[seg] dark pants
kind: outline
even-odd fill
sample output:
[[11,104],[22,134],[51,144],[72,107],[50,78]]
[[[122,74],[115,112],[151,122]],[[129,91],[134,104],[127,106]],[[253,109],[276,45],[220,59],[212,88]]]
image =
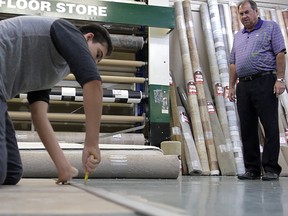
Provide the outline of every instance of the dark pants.
[[[274,85],[276,80],[276,75],[269,74],[271,75],[262,76],[250,81],[240,81],[237,85],[236,95],[237,97],[237,105],[240,122],[241,134],[243,146],[243,150],[244,162],[246,171],[254,172],[256,174],[261,174],[261,163],[265,172],[269,171],[280,174],[281,168],[278,163],[278,160],[280,148],[279,132],[278,117],[278,99],[273,92]],[[262,163],[261,158],[259,144],[258,124],[259,118],[264,129],[265,137],[262,158]]]
[[7,185],[14,185],[18,183],[22,176],[23,171],[22,166],[20,155],[15,135],[15,131],[11,120],[8,114],[6,101],[0,96],[0,185],[6,184]]

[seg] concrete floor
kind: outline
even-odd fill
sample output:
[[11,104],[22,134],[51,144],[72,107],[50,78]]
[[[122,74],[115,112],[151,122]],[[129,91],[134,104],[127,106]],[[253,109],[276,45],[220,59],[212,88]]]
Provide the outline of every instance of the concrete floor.
[[139,215],[172,216],[188,215],[195,216],[261,216],[284,216],[288,215],[288,178],[282,177],[277,182],[262,182],[261,180],[247,181],[239,181],[235,176],[227,177],[211,177],[181,176],[177,179],[90,179],[87,184],[83,184],[83,179],[74,179],[70,185],[55,185],[55,180],[51,179],[22,179],[17,186],[0,186],[0,215],[83,215],[126,216]]

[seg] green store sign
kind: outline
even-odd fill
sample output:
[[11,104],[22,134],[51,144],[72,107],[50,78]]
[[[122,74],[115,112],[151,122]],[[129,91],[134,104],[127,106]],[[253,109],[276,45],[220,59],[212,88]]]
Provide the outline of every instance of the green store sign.
[[68,1],[64,0],[60,1],[22,0],[0,0],[0,13],[4,13],[22,15],[33,15],[52,16],[70,19],[89,20],[112,23],[137,25],[164,28],[169,28],[171,29],[175,27],[174,8],[169,7],[153,6],[141,4],[136,4],[101,1],[93,1],[89,0],[80,3],[72,0]]

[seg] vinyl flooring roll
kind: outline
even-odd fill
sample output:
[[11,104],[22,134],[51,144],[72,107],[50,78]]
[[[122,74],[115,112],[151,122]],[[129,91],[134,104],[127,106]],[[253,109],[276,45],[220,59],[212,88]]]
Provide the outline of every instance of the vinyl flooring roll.
[[[177,155],[163,155],[162,151],[159,148],[151,146],[111,145],[100,145],[101,155],[101,161],[95,173],[92,173],[88,178],[138,178],[149,179],[147,178],[159,179],[163,178],[168,179],[174,179],[178,177],[180,172],[180,163]],[[44,178],[57,178],[57,174],[55,166],[41,143],[19,143],[19,147],[23,165],[24,171],[23,177],[31,178],[35,178],[39,177]],[[79,176],[77,177],[83,178],[84,174],[82,170],[82,145],[70,143],[70,144],[61,145],[65,155],[69,162],[79,170]]]
[[284,116],[282,105],[281,107],[281,103],[282,102],[278,101],[278,119],[279,129],[280,141],[280,145],[287,145],[286,135],[285,134],[285,130],[283,122],[283,119],[285,119],[285,114]]
[[212,125],[212,128],[215,145],[219,167],[220,167],[221,175],[236,175],[237,171],[236,172],[236,167],[233,148],[231,142],[227,144],[217,113],[208,86],[205,86],[205,89],[207,97],[207,104],[210,117]]
[[[218,5],[217,0],[208,0],[208,4],[210,17],[214,41],[218,41],[215,43],[216,55],[217,60],[219,69],[219,74],[221,79],[222,85],[226,91],[228,91],[229,85],[229,65],[226,54],[224,46],[224,41],[222,33]],[[235,155],[236,166],[237,168],[237,173],[240,174],[245,173],[245,171],[242,150],[242,142],[240,138],[240,130],[238,124],[237,114],[236,109],[234,103],[229,101],[230,100],[225,96],[225,105],[228,118],[230,133]]]
[[240,27],[240,25],[238,15],[238,11],[237,6],[233,1],[230,5],[231,15],[232,24],[232,28],[233,34],[235,34],[239,31]]
[[198,153],[196,147],[191,130],[188,117],[187,117],[185,109],[183,106],[178,106],[178,113],[181,125],[183,135],[184,139],[183,139],[185,151],[185,158],[186,158],[189,175],[201,175],[202,173],[202,168]]
[[[277,17],[279,26],[281,30],[282,34],[284,38],[286,48],[287,50],[288,44],[288,28],[287,30],[288,21],[285,26],[285,23],[284,14],[286,14],[281,11],[283,10],[278,9],[277,8],[276,13]],[[288,59],[286,56],[285,60],[286,58],[286,72],[285,74],[286,86],[288,86],[288,72],[287,74],[288,68]]]
[[280,95],[278,97],[280,101],[280,103],[284,110],[285,118],[286,116],[286,122],[288,119],[288,95],[287,91],[285,91]]
[[264,9],[265,15],[267,20],[272,20],[272,16],[271,11],[270,9]]
[[280,148],[279,156],[278,160],[278,164],[281,166],[282,170],[280,174],[281,177],[287,177],[288,175],[288,165],[283,154],[283,153],[282,149],[284,148]]
[[209,175],[210,173],[209,163],[205,143],[204,133],[203,131],[198,102],[197,97],[197,91],[194,80],[192,67],[186,30],[184,18],[184,14],[181,1],[177,1],[174,5],[175,9],[176,25],[179,37],[180,47],[182,60],[183,64],[184,74],[186,85],[186,89],[188,97],[188,101],[190,109],[189,112],[192,124],[193,133],[195,142],[197,147],[198,154],[200,159],[204,175]]
[[282,146],[280,147],[284,158],[287,164],[288,164],[288,146]]
[[228,34],[227,36],[226,22],[224,8],[223,4],[218,4],[218,8],[219,12],[220,21],[222,32],[224,44],[225,49],[227,58],[228,62],[229,60],[230,53],[229,49]]
[[263,20],[267,20],[267,19],[264,8],[258,7],[259,17]]
[[191,127],[191,123],[190,118],[187,111],[189,111],[190,110],[187,96],[184,90],[181,86],[178,86],[177,89],[180,101],[178,105],[177,110],[179,116],[179,120],[181,124],[182,131],[181,131],[183,135],[183,143],[184,153],[187,164],[189,175],[201,175],[202,173],[202,168],[201,164],[197,150],[193,136]]
[[194,75],[194,79],[198,94],[197,95],[200,114],[205,141],[206,148],[209,164],[211,175],[219,175],[219,169],[217,159],[215,146],[212,129],[210,117],[208,112],[206,95],[205,90],[206,82],[203,78],[204,75],[201,69],[199,56],[198,49],[196,42],[196,38],[194,32],[194,26],[193,22],[191,4],[189,0],[184,0],[182,3],[185,21],[186,25],[186,30],[189,46],[190,56]]
[[210,72],[211,79],[213,84],[213,93],[217,112],[219,119],[227,144],[232,146],[232,143],[229,130],[229,126],[228,119],[225,106],[224,96],[224,92],[219,73],[219,69],[217,61],[216,57],[215,59],[216,54],[213,36],[212,31],[212,29],[209,17],[209,13],[207,4],[201,4],[200,9],[200,13],[202,22],[202,26],[204,33],[204,38],[205,40],[208,57]]
[[231,12],[230,8],[228,4],[222,4],[223,6],[225,20],[226,28],[225,26],[226,30],[228,43],[229,56],[232,49],[234,36],[233,35],[232,27],[231,22],[232,24],[231,16]]
[[185,150],[184,146],[185,144],[183,140],[183,136],[182,134],[180,120],[178,115],[177,102],[177,97],[174,79],[173,80],[173,76],[171,76],[172,83],[171,81],[170,86],[170,97],[171,117],[171,140],[173,141],[177,141],[181,143],[181,156],[182,170],[182,174],[184,175],[188,174],[188,170],[186,160]]
[[286,34],[288,34],[288,11],[287,10],[283,10],[285,11],[282,11],[283,19],[285,24],[286,30]]
[[277,23],[278,23],[278,20],[276,10],[271,8],[270,10],[271,20],[272,20]]

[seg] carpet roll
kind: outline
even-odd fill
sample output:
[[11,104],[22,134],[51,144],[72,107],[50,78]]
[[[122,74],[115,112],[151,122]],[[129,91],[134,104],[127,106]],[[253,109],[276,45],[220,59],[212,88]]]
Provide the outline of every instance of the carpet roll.
[[[180,163],[177,155],[163,155],[161,149],[153,146],[125,145],[100,145],[102,159],[95,173],[92,173],[88,178],[130,178],[173,179],[177,178],[180,172]],[[32,178],[57,178],[57,171],[42,143],[21,142],[18,143],[22,160],[24,171],[23,177]],[[82,153],[83,145],[69,143],[71,144],[60,144],[69,162],[79,170],[79,174],[78,177],[83,178],[84,174],[82,168]]]
[[[140,133],[124,133],[114,134],[110,136],[109,137],[109,133],[100,133],[99,142],[101,144],[114,144],[141,145],[145,145],[146,140],[145,139],[144,134]],[[85,139],[85,132],[55,132],[57,139],[60,143],[84,143]],[[16,133],[16,138],[18,142],[39,142],[41,141],[36,131],[23,131],[17,130]]]

